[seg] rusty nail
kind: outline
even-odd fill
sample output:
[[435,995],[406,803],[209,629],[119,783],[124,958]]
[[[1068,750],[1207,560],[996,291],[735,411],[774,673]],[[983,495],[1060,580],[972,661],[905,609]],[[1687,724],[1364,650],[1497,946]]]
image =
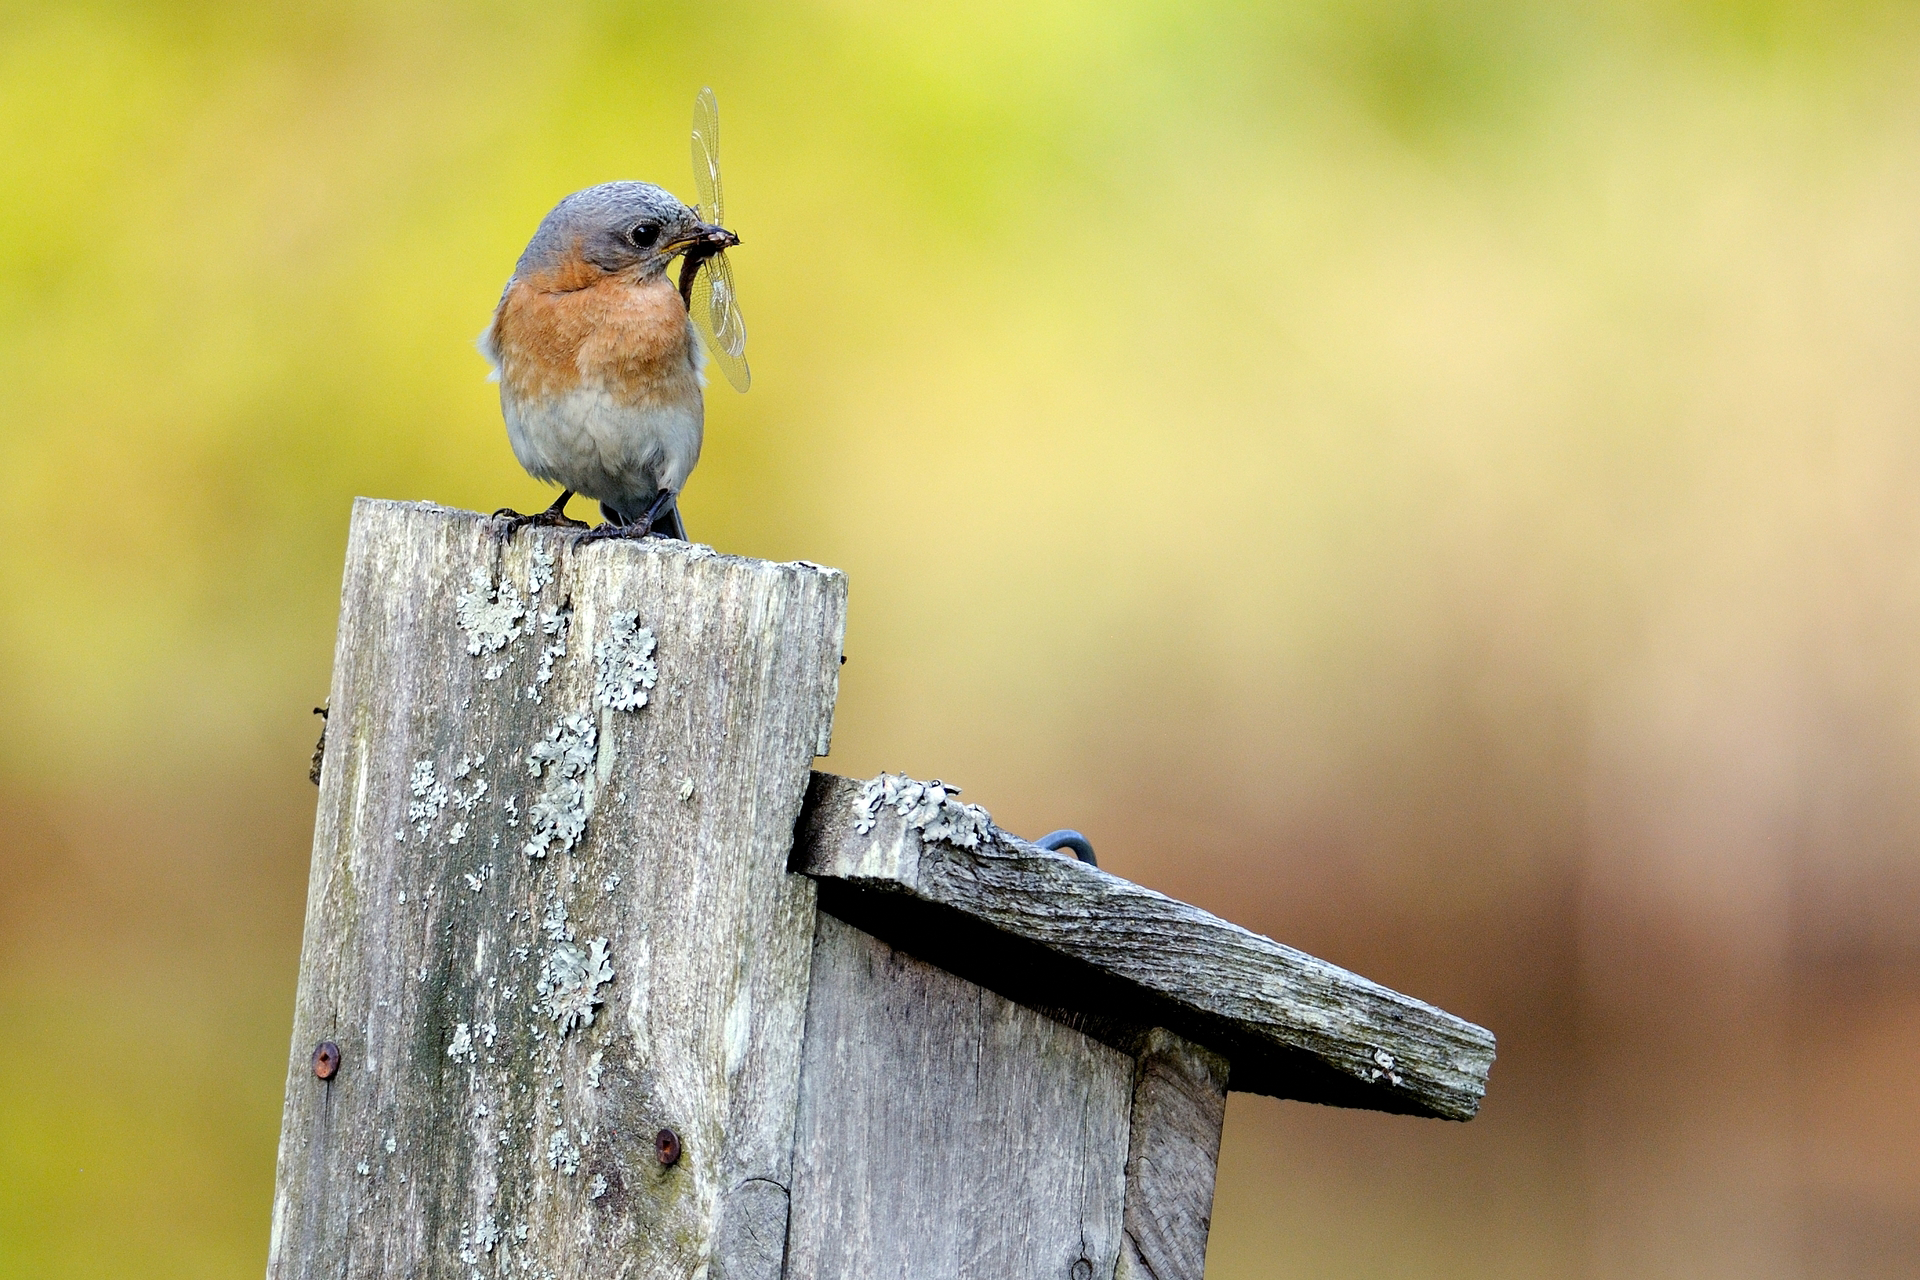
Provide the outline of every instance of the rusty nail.
[[656,1136],[656,1155],[661,1166],[670,1166],[676,1163],[681,1154],[681,1143],[677,1134],[671,1128],[661,1128]]
[[330,1080],[338,1071],[341,1061],[341,1052],[338,1045],[331,1041],[323,1041],[315,1049],[312,1056],[312,1069],[315,1076],[321,1080]]

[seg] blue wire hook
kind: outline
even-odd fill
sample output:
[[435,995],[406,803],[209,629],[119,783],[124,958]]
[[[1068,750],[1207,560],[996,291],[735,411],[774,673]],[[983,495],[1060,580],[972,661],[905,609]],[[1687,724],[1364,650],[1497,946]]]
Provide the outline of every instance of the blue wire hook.
[[1078,860],[1088,865],[1098,867],[1092,844],[1082,833],[1072,829],[1058,829],[1032,842],[1039,848],[1050,851],[1065,849],[1072,851]]

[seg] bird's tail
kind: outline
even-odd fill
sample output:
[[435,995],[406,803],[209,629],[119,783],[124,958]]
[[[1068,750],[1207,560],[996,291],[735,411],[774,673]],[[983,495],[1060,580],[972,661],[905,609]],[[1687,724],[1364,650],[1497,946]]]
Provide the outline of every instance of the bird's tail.
[[654,530],[682,541],[689,541],[681,514],[678,509],[677,499],[654,521]]

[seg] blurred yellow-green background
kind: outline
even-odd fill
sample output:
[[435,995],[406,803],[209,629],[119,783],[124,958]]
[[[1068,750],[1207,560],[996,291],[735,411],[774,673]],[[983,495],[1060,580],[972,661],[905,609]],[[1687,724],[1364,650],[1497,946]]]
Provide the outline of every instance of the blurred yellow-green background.
[[754,390],[711,389],[707,454],[682,503],[694,536],[731,552],[831,562],[852,575],[851,623],[832,768],[956,778],[1010,829],[1085,828],[1107,866],[1494,1027],[1503,1047],[1482,1116],[1465,1127],[1237,1097],[1228,1115],[1210,1277],[1885,1277],[1920,1271],[1920,20],[1915,5],[1777,0],[1310,0],[1271,4],[542,4],[0,4],[0,1275],[38,1278],[256,1276],[263,1263],[314,794],[305,774],[328,674],[348,506],[356,493],[529,510],[548,496],[515,467],[473,339],[538,217],[565,192],[616,176],[656,179],[690,199],[687,118],[701,84],[718,91]]

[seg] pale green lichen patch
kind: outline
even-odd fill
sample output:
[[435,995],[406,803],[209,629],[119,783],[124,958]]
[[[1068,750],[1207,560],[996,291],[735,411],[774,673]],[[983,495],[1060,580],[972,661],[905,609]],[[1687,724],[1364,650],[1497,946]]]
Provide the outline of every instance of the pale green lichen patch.
[[549,898],[546,911],[542,921],[542,928],[552,941],[572,941],[575,936],[574,926],[570,923],[568,906],[556,894]]
[[565,1127],[559,1127],[550,1135],[547,1146],[547,1160],[551,1168],[571,1177],[577,1172],[581,1156],[580,1148],[572,1140]]
[[536,989],[550,1018],[557,1024],[561,1037],[572,1029],[592,1025],[596,1008],[602,1001],[598,989],[612,981],[615,974],[610,962],[607,938],[589,939],[586,951],[571,941],[559,941],[544,959]]
[[489,1214],[482,1217],[477,1226],[461,1225],[458,1256],[463,1263],[472,1266],[480,1260],[477,1251],[491,1254],[501,1238],[501,1233],[493,1215]]
[[528,754],[528,770],[533,777],[546,779],[546,786],[528,808],[527,817],[531,832],[522,849],[531,860],[545,858],[552,850],[571,851],[583,834],[588,814],[587,777],[594,761],[597,731],[590,716],[579,714],[564,716]]
[[556,558],[553,552],[543,547],[536,546],[531,553],[531,565],[529,575],[530,594],[537,596],[545,586],[553,581],[556,562]]
[[563,606],[555,610],[541,612],[538,622],[540,631],[547,639],[541,650],[533,681],[526,689],[524,695],[529,700],[538,701],[545,687],[552,679],[556,660],[566,655],[572,616],[571,607]]
[[[486,778],[475,776],[468,790],[463,791],[456,786],[449,793],[448,801],[457,810],[463,812],[470,811],[487,797],[490,786]],[[456,778],[464,778],[471,767],[468,762],[463,760],[462,765],[456,768]]]
[[457,594],[455,602],[456,621],[466,635],[468,653],[475,656],[499,651],[521,634],[521,622],[526,616],[525,604],[509,580],[494,584],[483,570],[475,568],[470,586]]
[[1376,1048],[1372,1055],[1373,1066],[1369,1067],[1367,1078],[1370,1082],[1377,1082],[1383,1078],[1396,1087],[1403,1083],[1403,1077],[1398,1070],[1398,1062],[1393,1054],[1382,1048]]
[[890,807],[903,818],[906,826],[920,832],[923,839],[970,849],[994,842],[994,830],[990,814],[982,807],[957,800],[961,788],[936,779],[923,783],[904,774],[884,774],[866,783],[852,805],[857,816],[855,830],[864,835],[873,830],[880,811]]
[[409,821],[415,824],[416,833],[423,839],[448,801],[450,793],[446,785],[437,779],[434,763],[430,760],[420,760],[412,767],[409,788],[411,796],[408,811]]
[[627,611],[611,614],[608,637],[595,643],[595,699],[598,705],[615,710],[636,710],[647,703],[649,690],[655,686],[660,672],[652,657],[657,640],[651,629],[638,626],[637,611]]

